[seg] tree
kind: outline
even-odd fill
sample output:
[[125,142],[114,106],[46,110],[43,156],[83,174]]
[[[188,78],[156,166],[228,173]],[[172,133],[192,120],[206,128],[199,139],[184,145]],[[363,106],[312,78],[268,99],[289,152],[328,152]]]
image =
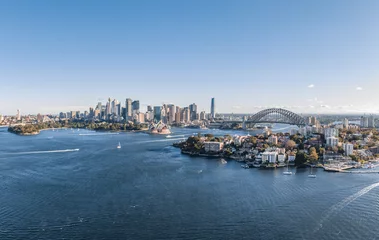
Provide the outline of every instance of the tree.
[[287,148],[285,149],[291,149],[292,150],[296,145],[295,141],[291,140],[288,140],[286,143],[285,147]]
[[298,166],[302,165],[303,164],[307,161],[306,156],[304,152],[299,152],[296,154],[295,161],[295,165]]
[[309,160],[312,164],[313,163],[317,162],[319,157],[317,153],[315,148],[313,147],[312,146],[309,150]]

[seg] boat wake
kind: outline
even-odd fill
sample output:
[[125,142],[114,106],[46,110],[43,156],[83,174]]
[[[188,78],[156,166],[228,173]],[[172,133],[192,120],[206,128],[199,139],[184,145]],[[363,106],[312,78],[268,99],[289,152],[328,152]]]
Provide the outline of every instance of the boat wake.
[[8,153],[6,154],[17,155],[32,154],[36,154],[53,153],[57,153],[72,152],[79,151],[79,149],[66,149],[62,150],[57,150],[41,151],[36,151],[24,152],[12,153]]
[[362,189],[356,193],[344,199],[340,202],[334,205],[330,208],[325,216],[321,218],[321,219],[318,226],[317,227],[314,231],[315,232],[319,231],[322,227],[323,223],[328,220],[331,216],[339,212],[348,205],[358,198],[364,195],[373,189],[379,186],[379,182],[370,185]]
[[166,136],[166,138],[172,138],[183,137],[186,135],[170,135]]
[[171,141],[184,140],[185,138],[184,137],[180,138],[174,138],[166,139],[154,140],[148,141],[134,142],[139,144],[141,143],[145,143],[160,142],[166,142]]
[[87,134],[77,134],[80,136],[93,136],[108,135],[117,135],[120,133],[89,133]]

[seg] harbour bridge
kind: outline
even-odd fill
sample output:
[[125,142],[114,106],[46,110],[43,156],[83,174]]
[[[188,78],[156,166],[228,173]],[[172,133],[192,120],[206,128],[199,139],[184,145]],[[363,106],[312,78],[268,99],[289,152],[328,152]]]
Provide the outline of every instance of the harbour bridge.
[[278,108],[270,108],[261,111],[257,113],[242,121],[225,121],[222,123],[243,123],[243,128],[245,129],[254,127],[256,124],[267,123],[279,123],[293,125],[301,126],[305,126],[306,124],[305,119],[299,115],[290,111],[284,109]]

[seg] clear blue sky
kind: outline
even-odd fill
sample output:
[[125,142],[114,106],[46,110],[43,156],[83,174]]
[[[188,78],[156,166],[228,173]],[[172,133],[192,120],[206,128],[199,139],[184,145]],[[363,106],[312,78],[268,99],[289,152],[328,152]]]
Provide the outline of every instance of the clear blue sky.
[[158,105],[163,102],[186,106],[194,102],[199,105],[199,109],[209,111],[211,96],[216,98],[217,112],[255,112],[265,107],[281,106],[299,113],[312,112],[379,112],[379,14],[379,0],[329,0],[306,1],[302,0],[272,1],[202,0],[180,1],[176,0],[134,1],[52,1],[48,0],[26,1],[2,0],[0,6],[0,114],[15,114],[18,108],[23,113],[54,113],[71,110],[84,110],[96,104],[99,99],[115,98],[123,102],[126,98],[139,99],[142,104]]

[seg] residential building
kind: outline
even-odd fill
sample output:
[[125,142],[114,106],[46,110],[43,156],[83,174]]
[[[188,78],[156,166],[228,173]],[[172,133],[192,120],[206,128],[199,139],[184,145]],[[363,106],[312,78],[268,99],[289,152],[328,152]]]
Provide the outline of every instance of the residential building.
[[221,142],[204,142],[204,147],[206,152],[218,152],[222,150],[223,148],[223,143]]
[[21,119],[21,114],[19,109],[17,109],[17,113],[16,117],[19,122]]
[[362,116],[360,122],[361,127],[364,128],[368,128],[369,126],[368,127],[369,123],[369,120],[367,116]]
[[331,137],[338,137],[339,133],[338,129],[334,128],[324,128],[324,131],[325,139]]
[[278,144],[278,137],[274,135],[271,135],[270,137],[269,135],[268,142],[274,144]]
[[182,112],[178,111],[175,113],[175,121],[176,123],[180,123],[181,121],[181,113]]
[[211,101],[211,118],[213,118],[214,120],[215,116],[215,98],[212,98]]
[[329,137],[327,138],[326,139],[326,145],[331,146],[331,147],[336,146],[338,145],[339,139],[335,137]]
[[344,143],[343,146],[344,153],[347,157],[348,156],[353,154],[354,146],[353,144],[348,143]]
[[348,129],[349,125],[349,120],[346,118],[344,118],[343,123],[343,128]]
[[264,163],[268,162],[269,163],[276,163],[278,154],[276,151],[267,152],[269,151],[265,152],[263,152],[262,155],[262,162]]
[[374,115],[370,115],[368,118],[368,127],[371,128],[375,128],[375,120]]

